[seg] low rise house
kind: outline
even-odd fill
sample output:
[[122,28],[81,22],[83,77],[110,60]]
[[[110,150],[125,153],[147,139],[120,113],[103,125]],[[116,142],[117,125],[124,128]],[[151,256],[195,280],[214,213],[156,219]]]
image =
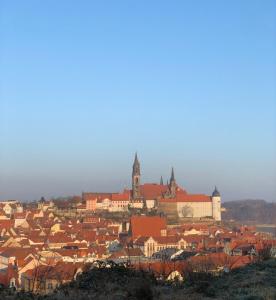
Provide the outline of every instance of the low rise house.
[[9,264],[15,266],[19,269],[24,265],[26,260],[30,257],[34,257],[37,252],[35,249],[31,248],[21,248],[15,247],[17,248],[10,248],[6,248],[6,249],[0,253],[0,269],[3,268],[7,268]]
[[5,268],[0,269],[0,284],[1,284],[6,287],[18,289],[20,288],[20,283],[18,279],[18,274],[17,267],[11,264],[10,264]]
[[188,261],[191,267],[194,272],[200,272],[217,274],[221,272],[227,272],[230,270],[237,268],[242,267],[252,262],[254,260],[249,256],[231,256],[227,254],[223,253],[206,253],[208,254],[196,255],[189,258]]
[[57,287],[62,284],[69,282],[75,279],[78,274],[82,273],[84,265],[80,263],[67,263],[61,262],[53,266],[40,266],[31,270],[29,270],[22,274],[22,287],[25,291],[29,291],[37,293],[46,294],[53,291]]

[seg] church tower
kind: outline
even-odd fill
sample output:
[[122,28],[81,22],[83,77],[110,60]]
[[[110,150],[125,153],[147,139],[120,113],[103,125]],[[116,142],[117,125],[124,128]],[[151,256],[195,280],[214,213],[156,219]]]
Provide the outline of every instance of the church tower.
[[170,191],[170,195],[173,199],[176,195],[176,189],[177,187],[175,178],[174,174],[174,170],[172,167],[170,182],[169,187]]
[[141,178],[140,169],[140,164],[138,160],[137,153],[135,155],[135,159],[133,164],[132,179],[132,195],[133,199],[137,199],[141,197],[140,188],[140,176]]
[[217,221],[221,221],[221,196],[216,186],[213,192],[211,197],[212,201],[212,214],[213,218]]

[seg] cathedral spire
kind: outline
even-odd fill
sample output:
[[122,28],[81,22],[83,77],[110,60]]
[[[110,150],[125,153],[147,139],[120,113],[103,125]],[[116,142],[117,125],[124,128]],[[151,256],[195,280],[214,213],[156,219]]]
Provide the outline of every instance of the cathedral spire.
[[138,159],[137,152],[135,153],[135,157],[133,165],[133,170],[132,175],[140,175],[140,164]]
[[133,162],[132,179],[132,195],[133,199],[141,198],[139,197],[141,196],[140,189],[140,175],[141,177],[140,168],[140,164],[138,159],[137,152],[135,154],[134,164]]
[[175,181],[174,170],[173,166],[171,172],[170,184],[172,181]]
[[164,185],[163,181],[163,177],[161,175],[160,181],[160,185]]
[[134,163],[138,163],[138,159],[137,152],[135,152],[135,158]]
[[170,186],[169,184],[170,192],[170,196],[174,198],[176,195],[176,182],[174,173],[174,169],[173,166],[171,171]]

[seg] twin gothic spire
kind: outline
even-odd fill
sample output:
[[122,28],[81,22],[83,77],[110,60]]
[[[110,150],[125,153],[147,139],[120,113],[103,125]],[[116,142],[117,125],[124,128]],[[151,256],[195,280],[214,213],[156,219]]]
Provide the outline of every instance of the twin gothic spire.
[[[141,175],[140,168],[140,163],[138,159],[137,153],[136,151],[133,165],[132,176],[132,195],[133,199],[139,199],[141,198],[140,185],[140,179]],[[169,182],[167,181],[168,190],[167,192],[167,196],[173,199],[176,195],[177,186],[175,178],[174,169],[172,166],[171,173],[171,174]],[[212,197],[220,197],[220,194],[216,186],[215,189],[212,195]],[[161,175],[160,181],[160,185],[164,185],[163,177]]]
[[[134,199],[140,198],[141,197],[140,190],[140,179],[141,175],[140,168],[140,162],[139,162],[137,153],[136,151],[133,165],[132,176],[132,195]],[[170,194],[173,197],[175,197],[176,191],[176,182],[174,172],[174,168],[172,168],[171,173],[170,181],[169,184],[167,184],[169,188]],[[160,181],[160,185],[164,185],[163,178],[161,175]]]

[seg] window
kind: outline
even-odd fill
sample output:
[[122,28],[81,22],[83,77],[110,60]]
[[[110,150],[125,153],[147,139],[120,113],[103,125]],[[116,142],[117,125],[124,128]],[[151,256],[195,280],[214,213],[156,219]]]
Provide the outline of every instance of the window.
[[10,281],[10,287],[15,287],[15,280],[13,277]]
[[38,287],[42,290],[45,290],[46,286],[46,282],[45,281],[41,281],[38,286],[40,286]]
[[53,287],[52,283],[48,283],[48,289],[51,290],[53,289]]

